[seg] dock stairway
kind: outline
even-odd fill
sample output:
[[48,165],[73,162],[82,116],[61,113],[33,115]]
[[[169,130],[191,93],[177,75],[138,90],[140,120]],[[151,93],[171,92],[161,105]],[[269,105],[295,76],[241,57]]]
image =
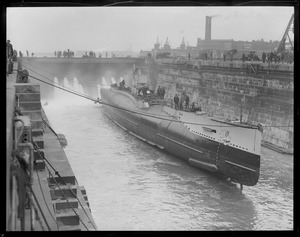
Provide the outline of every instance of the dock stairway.
[[[89,205],[87,198],[84,194],[86,194],[86,191],[83,186],[79,186],[76,184],[68,184],[66,185],[56,181],[49,179],[50,194],[52,199],[56,220],[58,227],[59,231],[71,231],[92,230],[96,230],[90,226],[85,223],[90,222],[86,220],[85,212],[90,214],[90,210]],[[58,186],[53,183],[59,184],[60,188],[56,187]]]
[[45,164],[42,157],[44,157],[44,153],[43,148],[44,150],[43,129],[43,122],[41,118],[42,112],[41,108],[40,93],[40,86],[35,84],[25,83],[15,83],[16,103],[16,107],[22,115],[30,117],[31,127],[31,131],[32,141],[36,144],[40,152],[34,151],[34,170],[45,170]]

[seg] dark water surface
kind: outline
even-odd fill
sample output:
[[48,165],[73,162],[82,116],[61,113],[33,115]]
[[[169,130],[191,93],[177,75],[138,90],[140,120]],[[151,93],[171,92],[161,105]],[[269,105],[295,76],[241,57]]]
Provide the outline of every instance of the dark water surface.
[[219,179],[206,172],[191,166],[187,163],[148,144],[141,141],[124,131],[105,116],[105,112],[100,105],[80,98],[63,97],[48,102],[44,109],[55,131],[66,136],[68,144],[65,151],[80,185],[84,185],[86,189],[93,216],[99,230],[293,230],[293,156],[283,155],[262,147],[260,180],[257,185],[252,187],[245,186],[241,192],[238,185]]

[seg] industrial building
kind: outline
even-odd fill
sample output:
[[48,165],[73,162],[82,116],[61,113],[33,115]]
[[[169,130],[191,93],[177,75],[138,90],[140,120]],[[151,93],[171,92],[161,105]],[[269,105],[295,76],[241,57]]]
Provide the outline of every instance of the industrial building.
[[[264,52],[268,52],[276,50],[280,43],[280,41],[271,41],[267,42],[262,39],[255,41],[236,41],[232,39],[212,39],[212,16],[206,16],[205,33],[205,39],[197,38],[197,46],[187,46],[183,37],[183,40],[179,47],[175,49],[171,48],[168,38],[163,46],[159,43],[158,36],[154,47],[151,52],[146,52],[155,55],[168,55],[171,57],[178,57],[182,56],[187,57],[189,56],[195,58],[201,58],[201,54],[206,53],[210,56],[211,54],[215,58],[222,58],[223,54],[231,50],[237,50],[238,54],[246,53],[246,54],[252,51],[255,51],[257,55],[261,55],[263,51]],[[143,50],[144,55],[147,56]]]

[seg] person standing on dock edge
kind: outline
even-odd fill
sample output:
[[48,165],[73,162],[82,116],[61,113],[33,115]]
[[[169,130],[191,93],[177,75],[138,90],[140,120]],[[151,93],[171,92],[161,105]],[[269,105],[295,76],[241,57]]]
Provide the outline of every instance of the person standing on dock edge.
[[7,40],[6,47],[6,62],[7,66],[6,71],[7,74],[11,74],[13,70],[13,65],[12,61],[13,53],[13,47],[11,43],[10,44],[10,40]]
[[161,90],[160,94],[161,92],[161,97],[160,95],[161,99],[164,99],[165,92],[165,88],[163,87],[162,86]]
[[262,56],[263,63],[265,63],[266,59],[266,53],[264,52],[263,51]]
[[161,90],[160,85],[157,90],[157,93],[158,97],[161,97]]
[[186,108],[186,112],[189,108],[189,100],[190,100],[188,95],[186,95],[186,99],[185,103],[186,102],[185,106]]
[[175,110],[179,110],[178,109],[179,98],[176,93],[174,97]]
[[7,54],[9,59],[12,59],[13,53],[13,47],[11,43],[10,44],[10,40],[7,40],[7,48],[8,52],[7,50],[8,54]]

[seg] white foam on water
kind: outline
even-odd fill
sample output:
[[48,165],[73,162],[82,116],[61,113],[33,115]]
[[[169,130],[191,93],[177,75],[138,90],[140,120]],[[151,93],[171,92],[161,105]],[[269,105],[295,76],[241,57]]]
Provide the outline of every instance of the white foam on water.
[[70,84],[69,86],[69,82],[67,78],[65,77],[64,76],[63,85],[64,87],[69,88]]
[[54,77],[54,84],[57,85],[58,85],[58,81],[57,77]]
[[60,87],[59,82],[57,77],[54,77],[54,86],[55,84],[54,91],[54,99],[61,97],[61,91],[60,93],[61,90],[56,87]]
[[100,89],[103,87],[101,85],[97,84],[97,97],[101,98],[101,96]]
[[[75,104],[84,104],[93,102],[89,100],[80,96],[81,95],[85,96],[83,92],[84,92],[83,88],[81,84],[79,84],[78,80],[76,77],[72,79],[72,82],[69,82],[68,78],[64,77],[62,85],[60,85],[58,78],[54,77],[54,85],[57,85],[54,89],[54,97],[52,102],[56,102],[56,106],[63,106]],[[51,101],[49,101],[49,106],[51,103]]]
[[79,85],[78,80],[75,76],[73,79],[73,88],[75,91],[79,91]]
[[73,80],[73,86],[80,84],[79,83],[77,77],[74,77]]
[[78,91],[80,94],[84,94],[83,86],[80,84],[79,85]]
[[106,77],[102,77],[102,85],[104,86],[108,86],[109,85],[106,79],[104,78]]
[[113,84],[117,83],[115,79],[112,77],[111,78],[111,83]]
[[101,94],[100,90],[101,88],[110,89],[110,86],[107,81],[105,77],[102,77],[102,81],[101,85],[96,85],[98,86],[98,90],[99,98],[101,98]]

